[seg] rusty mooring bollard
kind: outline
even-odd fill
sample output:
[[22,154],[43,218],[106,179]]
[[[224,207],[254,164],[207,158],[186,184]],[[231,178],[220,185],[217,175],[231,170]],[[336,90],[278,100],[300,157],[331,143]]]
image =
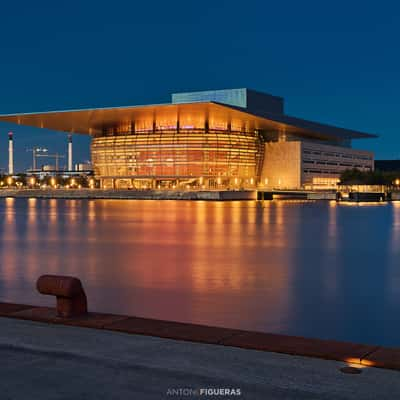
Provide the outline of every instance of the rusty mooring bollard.
[[57,315],[60,317],[68,318],[80,316],[87,314],[87,299],[80,280],[74,277],[54,275],[41,275],[37,281],[37,290],[42,294],[56,296],[57,302]]

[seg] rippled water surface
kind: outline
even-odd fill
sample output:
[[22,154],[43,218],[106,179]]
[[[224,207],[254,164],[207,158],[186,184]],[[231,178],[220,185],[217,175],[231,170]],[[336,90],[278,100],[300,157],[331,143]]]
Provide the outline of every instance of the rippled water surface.
[[157,201],[0,199],[0,301],[52,305],[54,300],[35,293],[35,282],[38,276],[45,273],[76,275],[83,281],[92,310],[222,326],[360,342],[400,346],[400,203],[361,206],[328,202],[211,202]]

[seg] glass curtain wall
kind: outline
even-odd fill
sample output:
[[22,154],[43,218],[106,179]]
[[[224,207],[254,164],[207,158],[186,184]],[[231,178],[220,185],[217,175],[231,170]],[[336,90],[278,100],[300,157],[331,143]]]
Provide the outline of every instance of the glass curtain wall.
[[141,131],[133,133],[119,132],[115,130],[105,131],[102,135],[92,138],[92,158],[96,176],[101,177],[141,178],[164,179],[194,178],[202,180],[215,181],[217,185],[229,185],[240,182],[255,185],[258,177],[262,161],[263,151],[262,140],[257,132],[249,132],[221,130],[189,129],[164,129]]

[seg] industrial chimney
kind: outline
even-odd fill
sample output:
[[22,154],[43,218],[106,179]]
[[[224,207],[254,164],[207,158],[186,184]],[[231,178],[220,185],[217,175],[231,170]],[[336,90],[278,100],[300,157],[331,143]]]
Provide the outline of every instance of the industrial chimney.
[[70,133],[68,136],[68,171],[72,171],[73,167],[72,154],[72,136]]
[[9,175],[13,175],[14,174],[14,170],[13,151],[13,133],[11,132],[8,133],[9,141],[9,160],[8,171]]

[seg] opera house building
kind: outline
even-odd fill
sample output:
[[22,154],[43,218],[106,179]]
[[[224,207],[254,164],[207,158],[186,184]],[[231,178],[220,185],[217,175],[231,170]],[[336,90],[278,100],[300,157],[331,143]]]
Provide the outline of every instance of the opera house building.
[[282,98],[246,89],[233,89],[173,94],[171,103],[163,104],[6,115],[0,116],[0,120],[30,126],[91,136],[91,154],[94,171],[103,188],[149,188],[225,190],[265,188],[274,189],[330,188],[335,186],[341,173],[346,169],[357,168],[365,171],[372,170],[374,165],[373,153],[352,148],[353,139],[369,138],[373,135],[305,120],[286,115]]

